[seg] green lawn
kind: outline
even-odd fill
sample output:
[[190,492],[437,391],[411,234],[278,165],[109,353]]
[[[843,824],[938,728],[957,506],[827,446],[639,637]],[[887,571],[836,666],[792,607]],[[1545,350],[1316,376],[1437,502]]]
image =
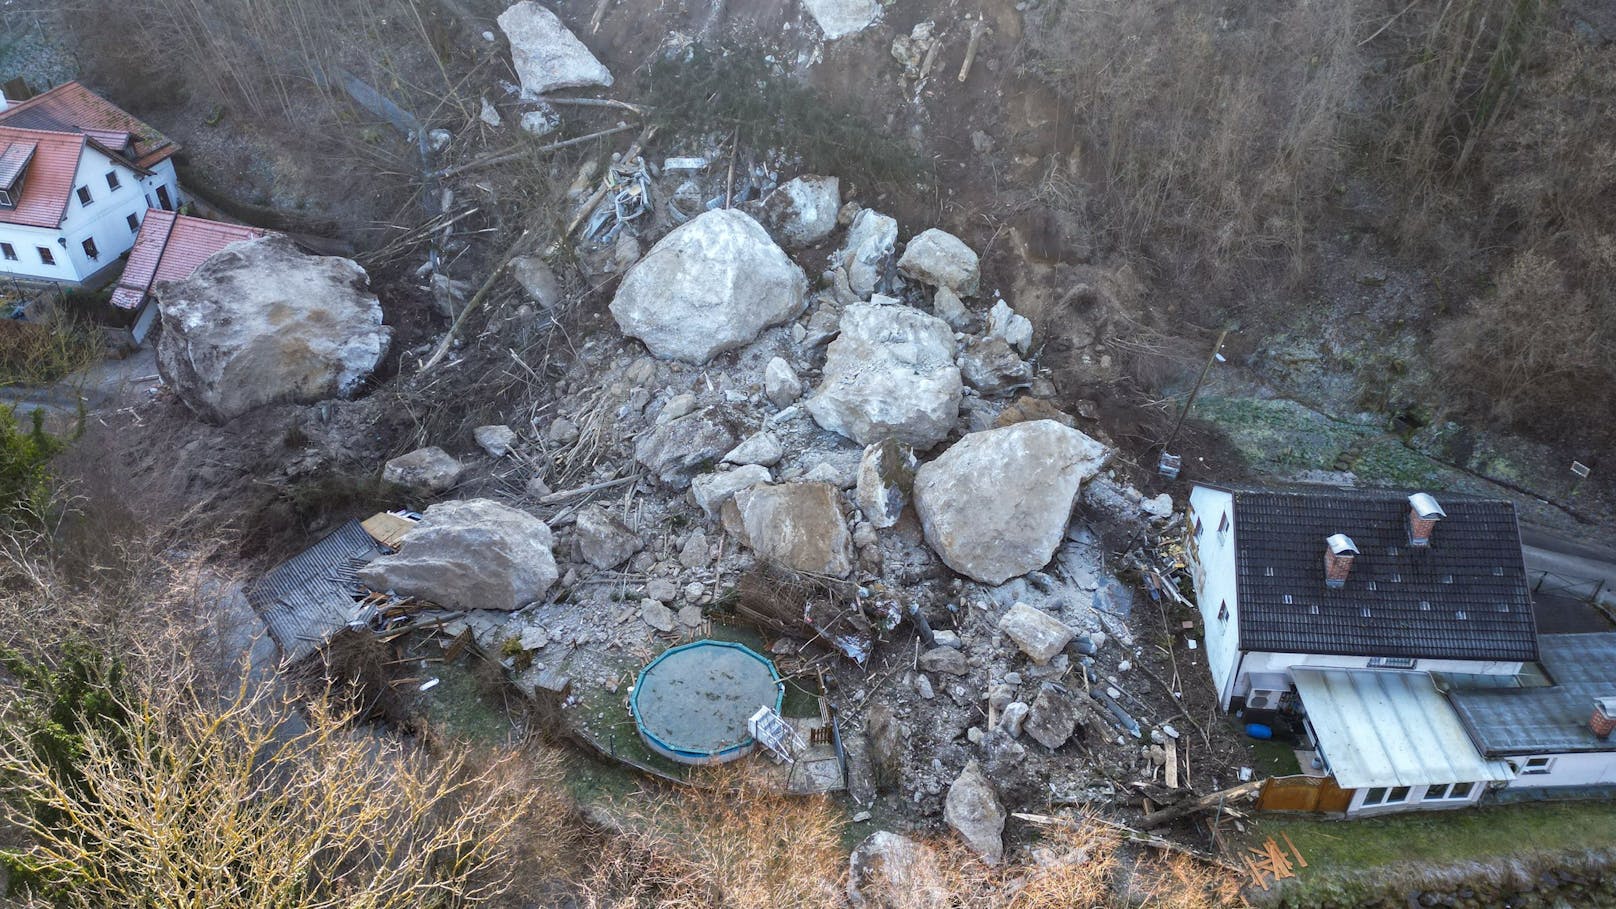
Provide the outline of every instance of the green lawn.
[[1311,866],[1302,871],[1302,878],[1334,871],[1353,872],[1404,862],[1449,863],[1541,851],[1581,850],[1616,845],[1616,802],[1566,802],[1562,803],[1529,803],[1442,812],[1419,812],[1365,820],[1335,821],[1298,816],[1264,815],[1255,818],[1255,840],[1285,832]]

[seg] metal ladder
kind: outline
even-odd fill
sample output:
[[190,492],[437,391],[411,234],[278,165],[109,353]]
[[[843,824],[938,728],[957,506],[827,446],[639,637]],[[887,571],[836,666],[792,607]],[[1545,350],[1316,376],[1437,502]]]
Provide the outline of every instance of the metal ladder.
[[808,747],[801,736],[772,709],[766,705],[759,708],[748,720],[748,729],[752,736],[767,749],[781,763],[795,763],[796,756]]

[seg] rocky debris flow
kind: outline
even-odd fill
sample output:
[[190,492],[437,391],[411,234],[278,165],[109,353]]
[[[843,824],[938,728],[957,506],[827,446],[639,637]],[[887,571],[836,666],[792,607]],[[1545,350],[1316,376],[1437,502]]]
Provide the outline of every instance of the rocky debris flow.
[[1036,664],[1045,664],[1062,651],[1075,635],[1075,631],[1057,618],[1024,603],[1017,603],[999,619],[998,627]]
[[519,256],[511,261],[510,266],[511,275],[523,289],[534,306],[542,310],[550,309],[560,302],[562,293],[558,278],[543,259],[537,256]]
[[722,507],[741,491],[762,483],[770,483],[773,477],[767,468],[759,465],[747,465],[728,471],[704,474],[694,478],[691,483],[691,493],[696,503],[709,519],[716,520],[720,517]]
[[947,877],[935,851],[926,845],[892,832],[876,831],[860,843],[849,856],[848,903],[854,909],[889,909],[901,906],[907,909],[944,909],[952,904],[952,897],[945,883]]
[[486,425],[477,427],[473,431],[474,441],[492,458],[501,458],[510,452],[517,439],[516,433],[507,425]]
[[966,349],[959,361],[964,381],[985,394],[997,394],[1029,386],[1033,378],[1031,366],[1019,356],[1003,338],[990,336],[975,340]]
[[972,759],[948,788],[944,806],[944,821],[957,833],[969,848],[990,865],[998,865],[1003,861],[1004,853],[1002,834],[1007,816],[991,783],[983,773],[979,763]]
[[765,430],[755,433],[724,455],[723,461],[730,464],[772,466],[778,463],[784,455],[782,443],[774,433]]
[[440,447],[431,446],[416,450],[389,460],[384,465],[382,477],[384,483],[404,488],[419,495],[435,495],[448,490],[456,484],[464,471],[463,465]]
[[846,577],[853,568],[851,536],[842,511],[840,492],[833,486],[822,483],[803,482],[778,485],[756,485],[737,493],[733,499],[744,528],[744,541],[762,558],[793,571],[839,578]]
[[807,278],[753,218],[737,210],[717,209],[703,213],[666,235],[626,273],[609,308],[622,332],[643,342],[655,356],[703,365],[721,352],[745,346],[763,330],[795,318],[804,309]]
[[375,559],[358,572],[359,581],[372,589],[417,598],[451,609],[513,611],[542,597],[559,578],[551,549],[552,535],[546,523],[526,513],[488,499],[468,499],[435,504],[427,508],[420,523],[410,531],[401,551]]
[[1018,314],[1003,300],[999,300],[989,311],[988,336],[1002,339],[1021,353],[1026,354],[1030,349],[1033,337],[1033,325],[1027,318]]
[[1051,750],[1058,749],[1070,739],[1077,727],[1079,719],[1078,707],[1074,697],[1055,684],[1045,682],[1041,687],[1038,695],[1030,707],[1021,726],[1026,735]]
[[577,512],[574,537],[585,561],[598,568],[610,569],[622,564],[643,548],[643,542],[636,534],[601,506],[591,506]]
[[775,407],[783,409],[789,406],[800,398],[803,392],[803,385],[795,370],[785,359],[775,356],[766,365],[764,374],[765,394]]
[[895,253],[898,229],[895,219],[870,209],[863,209],[855,216],[849,229],[843,247],[832,259],[833,264],[842,272],[854,298],[861,300],[868,299],[882,281]]
[[960,371],[953,361],[954,334],[944,322],[908,306],[859,303],[848,306],[841,317],[841,333],[829,347],[821,384],[805,406],[819,425],[865,445],[890,437],[921,450],[931,448],[947,436],[958,418],[962,386]]
[[781,245],[789,249],[801,249],[821,242],[834,231],[841,203],[840,182],[836,177],[806,175],[787,181],[760,200],[746,204],[742,208],[764,226]]
[[977,254],[956,236],[933,227],[910,239],[897,265],[899,272],[905,276],[933,286],[947,288],[962,297],[972,296],[978,291],[979,263]]
[[876,0],[803,0],[803,6],[819,26],[826,39],[832,40],[861,31],[871,25],[879,14],[880,8]]
[[614,83],[611,73],[561,21],[555,14],[538,3],[525,0],[511,6],[498,16],[497,22],[510,44],[513,66],[519,78],[524,96],[535,97],[560,88],[600,86],[609,87]]
[[860,510],[873,527],[881,530],[895,525],[908,501],[913,485],[918,461],[911,447],[890,437],[866,447],[858,468],[856,484],[856,500]]
[[157,352],[158,369],[164,381],[192,411],[208,422],[223,423],[261,406],[285,402],[308,403],[352,395],[379,364],[392,338],[377,297],[369,291],[367,273],[351,259],[306,255],[284,236],[272,236],[229,245],[203,262],[189,278],[156,286],[163,326]]
[[682,489],[689,486],[694,473],[706,466],[715,463],[735,446],[737,441],[728,423],[720,418],[717,408],[707,408],[658,425],[641,436],[635,447],[635,458],[663,483],[675,489]]
[[1062,541],[1080,485],[1099,471],[1110,453],[1105,446],[1080,432],[1048,419],[969,434],[916,472],[913,500],[928,543],[951,568],[979,582],[996,585],[1046,565]]

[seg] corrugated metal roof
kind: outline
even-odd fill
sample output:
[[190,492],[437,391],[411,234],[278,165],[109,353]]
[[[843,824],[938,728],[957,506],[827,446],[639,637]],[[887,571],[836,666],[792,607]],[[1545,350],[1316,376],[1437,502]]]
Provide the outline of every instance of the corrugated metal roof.
[[134,140],[134,163],[141,168],[149,168],[176,153],[180,147],[159,131],[108,101],[78,82],[65,83],[25,101],[19,102],[0,112],[0,124],[22,128],[53,131],[90,132],[114,138],[114,142],[98,139],[116,151],[122,148],[124,135]]
[[[1408,545],[1408,492],[1361,489],[1236,491],[1234,510],[1239,592],[1239,635],[1242,650],[1392,657],[1524,661],[1537,659],[1536,630],[1514,508],[1510,502],[1443,495],[1441,504],[1447,515],[1436,527],[1429,548]],[[1350,535],[1358,551],[1344,588],[1327,588],[1324,576],[1325,539],[1334,533]]]
[[1483,752],[1491,756],[1518,754],[1600,752],[1616,751],[1616,736],[1600,740],[1589,728],[1594,699],[1616,695],[1616,633],[1594,633],[1543,635],[1539,639],[1541,663],[1554,684],[1549,686],[1505,689],[1452,689],[1447,696]]
[[248,601],[263,620],[285,659],[295,662],[317,651],[350,621],[360,586],[354,577],[356,570],[385,552],[358,521],[353,519],[305,551],[281,564],[244,590]]
[[1321,669],[1301,667],[1290,670],[1322,752],[1339,786],[1347,789],[1508,780],[1514,776],[1506,761],[1484,759],[1469,737],[1454,710],[1440,694],[1428,674],[1370,670]]
[[15,209],[0,208],[0,222],[53,229],[60,226],[73,191],[78,164],[87,137],[77,133],[49,132],[0,126],[0,144],[11,145],[30,142],[36,146],[35,154],[25,173],[21,196]]
[[267,236],[270,232],[262,229],[187,216],[151,208],[147,212],[111,300],[114,306],[129,309],[137,309],[158,282],[182,280],[191,276],[198,267],[212,255],[233,243]]

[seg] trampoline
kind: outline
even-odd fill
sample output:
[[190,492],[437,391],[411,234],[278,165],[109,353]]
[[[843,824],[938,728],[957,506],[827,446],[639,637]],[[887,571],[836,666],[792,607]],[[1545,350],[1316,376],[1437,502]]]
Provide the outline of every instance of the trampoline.
[[704,640],[670,648],[645,667],[639,675],[629,703],[639,732],[647,746],[668,759],[685,764],[719,764],[750,754],[757,744],[748,730],[748,719],[763,705],[779,711],[783,701],[783,685],[772,662],[739,643]]

